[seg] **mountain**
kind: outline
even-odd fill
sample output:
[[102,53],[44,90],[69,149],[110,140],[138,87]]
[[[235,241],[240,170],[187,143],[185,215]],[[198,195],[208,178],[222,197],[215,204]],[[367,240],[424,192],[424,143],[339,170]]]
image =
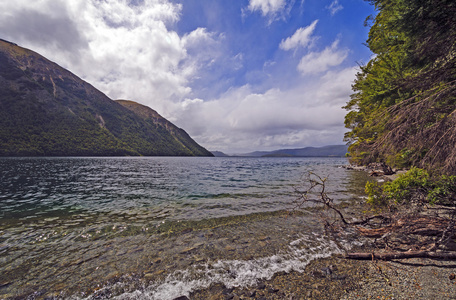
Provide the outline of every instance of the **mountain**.
[[344,157],[347,152],[348,146],[344,145],[329,145],[331,146],[317,147],[309,147],[294,149],[283,149],[272,151],[257,151],[249,153],[243,154],[240,156],[261,157]]
[[211,151],[212,154],[216,157],[228,157],[231,155],[228,155],[220,151]]
[[214,156],[190,138],[187,133],[162,117],[152,109],[131,101],[114,101],[88,83],[82,80],[70,72],[36,53],[0,39],[0,156],[115,156],[134,155],[157,156]]

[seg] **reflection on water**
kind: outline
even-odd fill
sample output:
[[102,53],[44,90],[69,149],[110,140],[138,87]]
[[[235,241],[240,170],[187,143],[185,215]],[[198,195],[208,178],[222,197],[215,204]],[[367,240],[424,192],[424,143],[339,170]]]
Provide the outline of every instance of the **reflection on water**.
[[303,174],[311,170],[330,178],[329,186],[334,197],[342,200],[349,199],[360,190],[366,178],[360,173],[339,168],[347,160],[337,158],[153,158],[12,158],[0,159],[0,270],[3,275],[0,280],[0,298],[28,296],[36,298],[57,297],[86,297],[97,293],[99,297],[109,298],[115,295],[131,298],[133,293],[155,299],[170,299],[179,294],[187,294],[191,289],[203,287],[216,280],[229,285],[245,284],[270,276],[275,272],[302,268],[312,258],[337,251],[334,245],[326,244],[320,239],[319,226],[307,215],[291,218],[284,217],[283,211],[290,208],[290,202],[295,198],[294,187],[300,183]]

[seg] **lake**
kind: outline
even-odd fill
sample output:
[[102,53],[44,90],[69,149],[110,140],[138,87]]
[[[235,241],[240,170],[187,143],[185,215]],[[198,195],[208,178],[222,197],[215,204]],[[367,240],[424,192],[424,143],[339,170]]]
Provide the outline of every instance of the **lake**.
[[310,171],[328,177],[329,195],[338,201],[359,200],[366,180],[365,173],[341,168],[348,163],[346,158],[249,158],[233,157],[223,158],[189,157],[119,157],[113,158],[0,158],[0,298],[18,298],[43,299],[47,298],[98,299],[173,299],[214,283],[222,283],[227,286],[252,285],[261,280],[271,278],[276,272],[302,271],[311,260],[340,252],[335,244],[326,239],[321,225],[311,211],[293,216],[288,213],[297,196],[295,189],[303,184],[305,174]]

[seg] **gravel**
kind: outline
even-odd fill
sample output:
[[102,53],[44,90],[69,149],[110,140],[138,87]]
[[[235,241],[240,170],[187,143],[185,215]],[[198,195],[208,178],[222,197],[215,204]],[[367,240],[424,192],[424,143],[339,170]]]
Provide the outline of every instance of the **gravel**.
[[348,300],[355,299],[359,300],[366,299],[456,299],[456,261],[448,261],[416,258],[391,261],[363,261],[349,260],[339,257],[333,257],[325,259],[321,259],[311,262],[303,273],[294,272],[277,274],[270,280],[259,282],[257,286],[246,288],[232,287],[228,289],[222,285],[214,285],[207,289],[193,292],[188,299],[209,299],[213,300],[224,299],[287,299],[291,300],[300,299],[341,299]]

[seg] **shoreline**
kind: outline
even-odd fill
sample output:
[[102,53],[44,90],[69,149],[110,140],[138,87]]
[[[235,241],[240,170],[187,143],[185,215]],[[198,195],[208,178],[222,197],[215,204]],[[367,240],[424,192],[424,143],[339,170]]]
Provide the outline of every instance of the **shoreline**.
[[215,284],[208,288],[192,292],[188,298],[182,297],[177,299],[182,300],[186,299],[199,300],[207,299],[211,300],[248,299],[317,299],[328,300],[339,299],[343,300],[372,299],[456,299],[456,281],[453,277],[456,273],[456,261],[418,258],[388,261],[363,261],[346,259],[340,256],[335,255],[328,258],[316,259],[309,264],[302,273],[294,271],[287,273],[283,272],[275,274],[271,279],[259,282],[256,286],[245,288],[236,287],[228,288],[220,284]]
[[[188,298],[184,296],[176,299],[181,300],[189,299],[196,300],[208,299],[213,300],[264,299],[287,299],[291,300],[302,299],[340,300],[379,299],[423,299],[456,299],[456,260],[450,260],[419,258],[399,259],[387,261],[377,260],[364,261],[345,258],[339,254],[334,254],[327,258],[317,258],[310,262],[305,268],[304,272],[292,271],[275,273],[271,279],[258,282],[257,286],[228,288],[221,284],[215,284],[205,289],[193,291]],[[392,181],[407,170],[395,170],[393,175],[375,175],[378,182]],[[373,251],[372,247],[364,245],[355,250],[366,252]],[[346,167],[357,171],[370,172],[366,167]]]

